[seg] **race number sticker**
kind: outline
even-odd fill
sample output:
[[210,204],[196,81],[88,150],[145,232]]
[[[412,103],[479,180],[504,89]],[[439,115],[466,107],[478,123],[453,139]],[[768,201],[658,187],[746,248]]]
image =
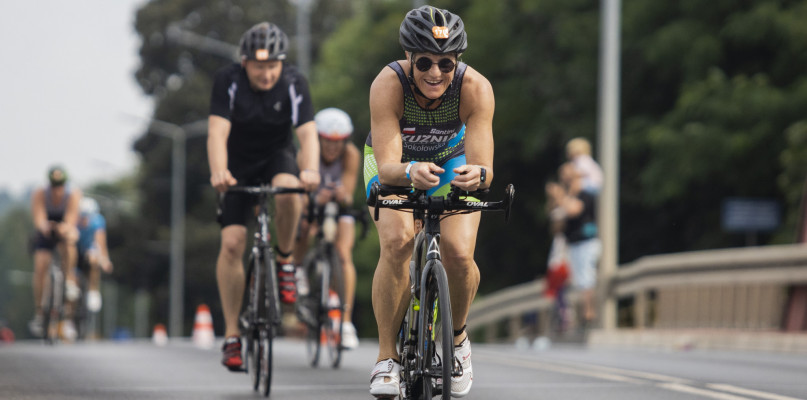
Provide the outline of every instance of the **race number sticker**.
[[449,37],[449,31],[447,27],[443,26],[434,26],[432,27],[433,37],[436,39],[448,39]]
[[267,49],[260,49],[256,50],[255,58],[258,60],[267,60],[269,57],[269,53]]

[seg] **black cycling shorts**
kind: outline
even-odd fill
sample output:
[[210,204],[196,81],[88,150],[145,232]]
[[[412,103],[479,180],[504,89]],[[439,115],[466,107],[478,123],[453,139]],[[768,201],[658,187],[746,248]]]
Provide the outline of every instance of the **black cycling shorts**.
[[[288,173],[298,177],[299,171],[296,160],[296,150],[293,144],[267,155],[266,160],[251,167],[246,171],[241,173],[233,172],[238,185],[256,185],[264,183],[271,183],[272,178],[279,173]],[[246,193],[228,192],[221,196],[219,203],[217,220],[222,228],[231,225],[238,225],[247,226],[247,222],[255,219],[255,208],[257,197]]]
[[59,242],[59,239],[53,234],[48,238],[39,231],[36,231],[35,236],[33,240],[33,250],[54,250]]
[[88,253],[87,252],[83,252],[79,250],[78,253],[76,268],[88,277],[91,269]]

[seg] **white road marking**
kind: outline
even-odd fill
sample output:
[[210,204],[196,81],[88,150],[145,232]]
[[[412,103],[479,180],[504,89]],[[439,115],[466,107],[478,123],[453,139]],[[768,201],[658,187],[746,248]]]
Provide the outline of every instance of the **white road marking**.
[[760,391],[738,387],[732,385],[724,384],[709,384],[706,386],[712,389],[735,393],[740,394],[753,396],[766,399],[775,400],[805,400],[802,399],[776,394]]
[[506,365],[517,366],[534,369],[538,369],[561,373],[584,376],[608,380],[637,384],[641,384],[645,382],[626,376],[609,373],[586,370],[534,361],[530,361],[524,360],[493,356],[485,354],[483,355],[475,355],[474,357],[478,359],[480,358]]
[[511,358],[488,354],[482,354],[476,353],[474,357],[501,364],[575,375],[640,385],[650,383],[656,383],[656,386],[668,390],[690,393],[721,400],[751,400],[747,397],[743,397],[738,395],[750,396],[770,400],[806,400],[766,392],[742,388],[724,384],[708,384],[706,389],[692,386],[693,382],[687,379],[659,374],[586,364],[563,362],[549,362],[519,358]]
[[663,383],[656,386],[670,390],[693,394],[706,397],[723,400],[750,400],[749,398],[737,396],[725,393],[718,392],[706,389],[702,389],[681,384],[675,383]]

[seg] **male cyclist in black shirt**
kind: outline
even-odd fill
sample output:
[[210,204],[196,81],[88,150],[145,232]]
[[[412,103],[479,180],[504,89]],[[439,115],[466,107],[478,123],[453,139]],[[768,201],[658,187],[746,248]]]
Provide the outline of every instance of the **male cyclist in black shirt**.
[[[241,370],[242,364],[238,320],[245,283],[243,256],[246,244],[246,221],[253,209],[255,199],[244,193],[225,193],[229,186],[265,183],[281,187],[304,187],[311,191],[319,185],[319,147],[316,127],[313,118],[313,108],[306,80],[297,69],[284,63],[288,46],[287,36],[274,24],[263,22],[252,27],[242,35],[240,46],[241,62],[223,68],[215,74],[211,99],[208,133],[208,155],[211,172],[211,185],[224,195],[220,203],[221,245],[216,271],[225,323],[225,338],[222,363],[230,370]],[[292,304],[296,298],[292,253],[296,228],[302,209],[300,196],[292,194],[276,196],[276,217],[278,268],[281,301]],[[293,127],[300,145],[300,169],[297,164],[292,134]]]

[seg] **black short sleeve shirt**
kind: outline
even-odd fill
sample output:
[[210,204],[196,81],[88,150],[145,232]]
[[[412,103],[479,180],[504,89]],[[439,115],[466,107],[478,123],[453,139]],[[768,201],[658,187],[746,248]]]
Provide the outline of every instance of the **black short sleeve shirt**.
[[256,90],[251,87],[245,70],[240,64],[236,63],[221,69],[215,74],[210,105],[210,114],[220,116],[231,121],[231,130],[227,141],[228,161],[228,168],[234,174],[261,163],[275,151],[288,146],[293,142],[292,129],[313,120],[313,107],[307,81],[296,68],[285,63],[280,78],[273,88],[267,91]]

